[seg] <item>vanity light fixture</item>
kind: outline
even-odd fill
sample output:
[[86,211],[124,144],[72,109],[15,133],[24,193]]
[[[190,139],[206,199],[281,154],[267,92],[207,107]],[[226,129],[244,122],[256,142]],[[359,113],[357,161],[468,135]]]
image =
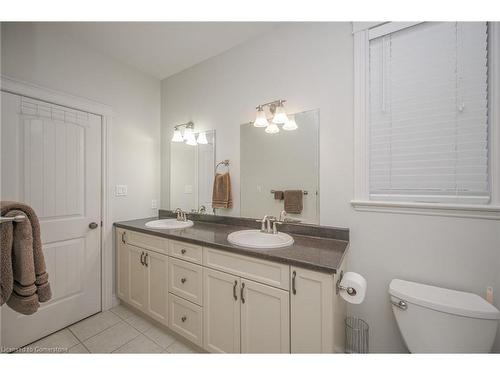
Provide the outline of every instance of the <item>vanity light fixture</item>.
[[[193,130],[194,128],[194,123],[190,121],[190,122],[185,123],[177,125],[174,128],[174,133],[172,138],[172,142],[186,142],[186,144],[195,146],[197,143]],[[182,135],[181,129],[184,128],[184,132]]]
[[[265,132],[269,134],[277,134],[280,130],[278,125],[282,125],[283,129],[289,131],[297,129],[298,127],[294,119],[289,120],[284,108],[284,104],[287,100],[280,99],[274,101],[258,105],[256,108],[257,109],[256,118],[253,124],[255,128],[256,127],[265,127]],[[268,121],[267,116],[265,111],[265,107],[268,107],[272,117],[271,123]]]
[[197,143],[200,144],[208,144],[208,139],[207,141],[206,133],[204,132],[200,132],[198,135],[197,139]]

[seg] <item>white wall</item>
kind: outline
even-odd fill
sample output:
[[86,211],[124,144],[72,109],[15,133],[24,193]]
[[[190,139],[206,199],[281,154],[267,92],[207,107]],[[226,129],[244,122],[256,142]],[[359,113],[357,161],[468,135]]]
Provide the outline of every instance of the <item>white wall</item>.
[[27,23],[2,23],[2,48],[1,52],[2,74],[18,79],[93,100],[111,106],[115,115],[112,121],[111,136],[111,150],[110,189],[116,184],[128,184],[128,197],[115,197],[111,194],[111,221],[117,221],[152,216],[156,213],[151,208],[151,199],[159,199],[160,177],[160,81],[137,71],[73,41],[65,36],[52,31],[50,25]]
[[[351,228],[351,243],[349,257],[350,270],[362,273],[368,280],[368,293],[366,301],[358,306],[350,306],[350,312],[366,319],[370,326],[371,350],[375,352],[401,352],[405,349],[390,309],[387,291],[390,280],[397,277],[466,290],[484,295],[486,285],[496,286],[496,300],[500,302],[500,223],[488,220],[357,212],[349,205],[353,195],[353,44],[351,23],[311,23],[280,26],[272,32],[237,47],[162,81],[162,116],[164,149],[163,160],[167,155],[172,125],[190,120],[194,121],[198,129],[217,129],[217,160],[230,159],[235,203],[232,214],[239,214],[239,124],[253,120],[255,105],[274,99],[287,99],[287,111],[294,112],[320,108],[320,201],[321,224]],[[162,181],[168,181],[168,167],[164,167]],[[168,185],[164,183],[162,189],[163,197]]]

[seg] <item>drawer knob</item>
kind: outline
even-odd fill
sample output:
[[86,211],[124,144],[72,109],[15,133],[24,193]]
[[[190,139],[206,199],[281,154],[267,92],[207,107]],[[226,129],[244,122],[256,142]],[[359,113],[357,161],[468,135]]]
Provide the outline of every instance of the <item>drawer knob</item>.
[[188,280],[186,278],[181,278],[181,283],[183,284]]
[[186,253],[186,249],[181,249],[181,254],[185,254]]
[[182,322],[184,322],[188,319],[186,318],[188,317],[184,316],[181,318]]

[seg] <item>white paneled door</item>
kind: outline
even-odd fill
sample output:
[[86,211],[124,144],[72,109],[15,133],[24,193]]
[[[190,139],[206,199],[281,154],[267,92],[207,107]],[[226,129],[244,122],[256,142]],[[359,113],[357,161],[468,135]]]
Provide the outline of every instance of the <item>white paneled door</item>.
[[1,199],[24,202],[34,208],[40,220],[44,254],[53,295],[53,299],[42,305],[38,312],[30,316],[19,315],[4,304],[2,308],[2,346],[7,347],[18,347],[32,342],[101,310],[101,259],[100,255],[101,215],[101,117],[91,114],[37,100],[2,92],[1,135]]

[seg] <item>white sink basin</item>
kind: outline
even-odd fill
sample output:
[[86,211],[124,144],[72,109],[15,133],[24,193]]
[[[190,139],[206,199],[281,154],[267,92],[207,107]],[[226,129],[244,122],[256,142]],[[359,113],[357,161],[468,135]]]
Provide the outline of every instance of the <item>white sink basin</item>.
[[147,222],[145,225],[146,227],[156,229],[181,229],[190,227],[194,225],[194,224],[191,220],[185,221],[179,221],[175,219],[163,219],[159,220],[156,220]]
[[230,243],[234,245],[245,247],[265,249],[286,247],[292,245],[294,242],[293,238],[288,234],[279,232],[276,234],[262,232],[259,230],[243,230],[230,233],[227,238]]

